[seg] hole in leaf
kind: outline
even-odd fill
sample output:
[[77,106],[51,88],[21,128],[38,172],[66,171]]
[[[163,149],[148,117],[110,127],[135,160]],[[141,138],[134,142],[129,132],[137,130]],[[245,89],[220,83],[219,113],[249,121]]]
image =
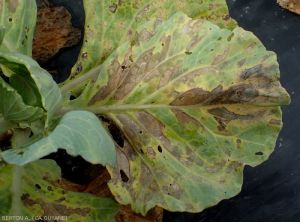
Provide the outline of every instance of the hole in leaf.
[[30,138],[34,135],[32,131],[31,130],[29,137]]
[[260,152],[256,152],[255,155],[263,155],[263,152],[259,151]]
[[72,100],[76,99],[76,97],[72,95],[71,95],[69,99]]
[[[55,160],[57,164],[61,167],[62,177],[74,183],[81,185],[86,185],[88,184],[97,177],[103,172],[106,170],[105,168],[100,165],[95,165],[91,164],[83,159],[80,155],[75,157],[69,155],[65,150],[61,149],[60,149],[55,153],[53,153],[43,158],[44,159],[51,159]],[[45,175],[45,180],[49,180]],[[74,171],[75,167],[77,169]],[[64,192],[66,191],[62,191],[62,193]]]
[[10,16],[9,21],[10,22],[12,22],[12,18]]
[[190,51],[186,51],[185,54],[187,55],[191,55],[193,53]]
[[115,4],[110,5],[109,8],[110,12],[115,13],[117,9],[117,4],[113,3]]
[[76,73],[80,73],[82,70],[82,66],[80,65],[79,64],[76,68]]
[[11,82],[10,81],[9,77],[5,76],[0,70],[0,77],[7,83]]
[[49,191],[53,191],[53,188],[50,186],[48,186],[47,189]]
[[129,180],[128,176],[127,176],[123,170],[120,170],[120,172],[121,178],[123,182],[128,182]]
[[143,131],[139,131],[140,134],[143,134]]
[[119,146],[123,148],[124,146],[124,138],[122,132],[113,122],[109,120],[109,122],[108,129],[114,140]]
[[42,187],[38,184],[35,184],[35,188],[40,190],[41,188]]
[[7,133],[1,134],[0,135],[0,151],[4,151],[10,148],[11,148],[11,139],[13,134],[12,131],[8,130],[10,131],[5,132]]
[[27,193],[23,193],[21,197],[21,199],[23,202],[29,198],[31,196]]
[[83,52],[85,53],[82,53],[82,58],[84,58],[84,59],[88,57],[88,53],[87,52]]
[[159,145],[157,148],[160,153],[162,153],[162,147]]
[[140,151],[143,155],[144,153],[144,152],[141,148]]

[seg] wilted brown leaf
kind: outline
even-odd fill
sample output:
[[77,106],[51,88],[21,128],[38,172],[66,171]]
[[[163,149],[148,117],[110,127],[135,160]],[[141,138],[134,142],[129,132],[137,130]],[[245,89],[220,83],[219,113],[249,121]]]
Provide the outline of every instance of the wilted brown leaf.
[[[161,222],[163,217],[163,209],[158,207],[156,207],[152,209],[148,212],[146,216],[143,216],[139,214],[133,212],[129,204],[126,206],[121,206],[120,210],[116,216],[116,218],[115,216],[116,222]],[[87,185],[84,189],[74,190],[72,188],[75,186],[70,186],[70,184],[63,183],[65,184],[63,185],[67,185],[69,189],[71,188],[72,191],[82,192],[86,192],[102,197],[109,197],[114,198],[107,185],[108,182],[111,178],[109,174],[105,168],[100,169],[99,167],[99,176],[97,177]]]
[[33,58],[37,60],[41,63],[44,63],[56,54],[61,48],[68,47],[72,46],[78,43],[81,37],[81,31],[78,29],[73,27],[71,21],[71,15],[68,10],[61,6],[53,6],[49,4],[39,4],[37,15],[37,20],[36,29],[33,42]]
[[281,7],[285,8],[295,13],[300,14],[300,0],[277,0],[277,1]]
[[122,206],[119,212],[116,216],[116,218],[115,216],[116,222],[161,222],[163,217],[163,209],[159,207],[156,207],[152,209],[148,212],[146,216],[142,216],[139,214],[137,214],[132,211],[130,206],[129,205],[127,206]]

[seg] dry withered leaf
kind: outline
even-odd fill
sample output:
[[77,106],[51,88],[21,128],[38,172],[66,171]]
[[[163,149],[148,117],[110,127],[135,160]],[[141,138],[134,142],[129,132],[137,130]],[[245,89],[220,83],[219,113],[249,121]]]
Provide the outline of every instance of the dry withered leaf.
[[132,211],[130,206],[129,205],[127,206],[122,206],[115,218],[116,220],[116,222],[161,222],[163,217],[163,209],[159,207],[156,207],[152,209],[148,212],[146,216],[142,216],[139,214],[137,214]]
[[[75,191],[74,189],[74,184],[72,187],[72,183],[63,180],[64,183],[60,184],[60,188],[64,184],[63,188],[69,188],[66,190],[69,190],[80,192],[85,192],[93,194],[97,196],[104,197],[109,197],[113,198],[113,196],[109,189],[107,184],[111,178],[108,172],[105,168],[101,167],[103,168],[98,168],[99,172],[98,173],[99,176],[97,177],[93,180],[86,186],[82,190],[82,187],[78,186],[76,187],[75,185]],[[163,209],[158,207],[156,207],[152,209],[148,212],[146,216],[143,216],[139,214],[133,212],[129,204],[125,206],[121,206],[121,207],[115,218],[117,222],[161,222],[163,217]]]
[[277,1],[281,7],[285,8],[297,14],[300,14],[300,0],[277,0]]
[[110,176],[106,169],[103,166],[98,172],[98,176],[87,185],[83,191],[83,192],[87,192],[98,196],[105,197],[113,197],[107,185],[108,181],[110,180]]
[[67,9],[61,6],[53,6],[42,0],[43,4],[38,5],[36,29],[33,41],[33,50],[32,54],[33,58],[40,62],[40,63],[44,63],[56,54],[61,48],[68,47],[72,46],[78,43],[81,37],[81,31],[78,29],[73,27],[71,21],[71,15]]

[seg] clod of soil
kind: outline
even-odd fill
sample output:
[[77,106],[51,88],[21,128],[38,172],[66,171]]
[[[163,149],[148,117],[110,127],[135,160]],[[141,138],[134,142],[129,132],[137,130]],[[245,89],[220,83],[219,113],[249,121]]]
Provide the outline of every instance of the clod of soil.
[[43,0],[42,3],[38,4],[37,18],[36,29],[33,41],[33,48],[32,57],[36,60],[41,64],[45,63],[57,53],[61,48],[74,46],[80,41],[81,37],[81,31],[78,29],[73,27],[71,21],[71,15],[67,9],[61,6],[54,6],[47,2],[48,1]]
[[277,0],[277,1],[281,7],[285,8],[297,14],[300,14],[300,0]]

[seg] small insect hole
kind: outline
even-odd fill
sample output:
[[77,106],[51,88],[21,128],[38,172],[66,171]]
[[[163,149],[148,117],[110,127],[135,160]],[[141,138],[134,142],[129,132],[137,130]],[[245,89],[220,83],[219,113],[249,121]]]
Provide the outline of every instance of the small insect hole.
[[41,188],[42,187],[38,184],[35,184],[35,188],[40,190]]
[[83,52],[85,53],[82,53],[82,58],[84,58],[84,59],[88,57],[88,53],[87,52]]
[[160,153],[162,153],[162,147],[159,145],[157,148]]
[[110,6],[109,7],[110,12],[115,13],[117,9],[117,4],[113,3],[115,4],[113,4]]
[[191,55],[193,53],[190,51],[186,51],[185,54],[187,55]]
[[82,66],[80,65],[79,64],[76,68],[76,73],[80,73],[82,70]]
[[124,137],[122,131],[112,122],[110,122],[109,126],[108,124],[108,129],[114,140],[122,149],[124,146]]
[[255,155],[261,155],[259,156],[263,155],[263,152],[259,151],[260,152],[256,152]]
[[10,16],[9,21],[10,22],[12,22],[12,18]]
[[121,178],[123,182],[128,182],[129,180],[128,176],[127,176],[123,170],[120,170],[120,172]]
[[47,189],[49,191],[53,191],[53,188],[50,186],[48,186]]
[[30,138],[34,135],[32,131],[31,130],[29,137]]
[[77,98],[73,95],[71,95],[69,99],[72,100],[76,99]]
[[21,197],[21,200],[24,201],[30,197],[31,196],[27,193],[23,193]]

